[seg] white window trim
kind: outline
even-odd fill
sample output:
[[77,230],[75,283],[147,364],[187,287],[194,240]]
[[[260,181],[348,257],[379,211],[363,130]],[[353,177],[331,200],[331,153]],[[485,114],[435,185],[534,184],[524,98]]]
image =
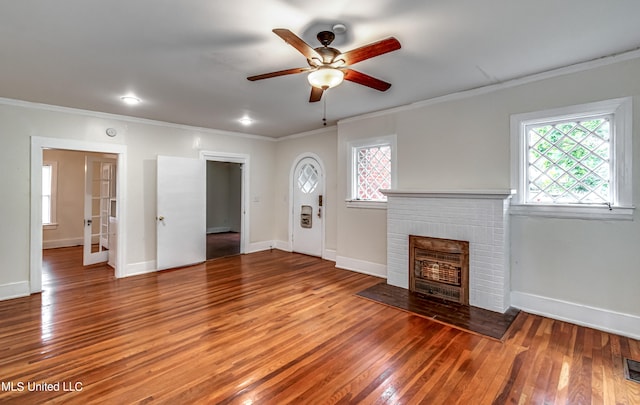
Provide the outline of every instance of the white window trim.
[[57,189],[58,169],[58,165],[56,161],[44,161],[42,166],[51,166],[51,189],[50,212],[50,223],[43,224],[43,229],[47,230],[56,229],[58,225],[57,220]]
[[[540,216],[558,218],[602,219],[609,220],[613,219],[632,220],[634,208],[632,204],[632,97],[621,98],[536,112],[517,114],[512,115],[510,121],[511,143],[511,188],[519,192],[512,198],[510,211],[512,215]],[[605,205],[601,206],[572,204],[563,205],[557,204],[536,204],[526,203],[524,194],[527,184],[527,147],[525,129],[526,125],[541,123],[556,120],[573,119],[598,114],[614,114],[612,133],[612,150],[613,170],[612,174],[613,196],[611,207]]]
[[355,193],[354,189],[355,185],[354,179],[355,173],[355,152],[358,148],[388,145],[391,147],[391,188],[395,187],[397,183],[397,136],[395,134],[384,136],[353,141],[348,143],[348,172],[349,174],[347,184],[347,197],[345,201],[348,208],[387,209],[387,201],[360,200],[352,198]]

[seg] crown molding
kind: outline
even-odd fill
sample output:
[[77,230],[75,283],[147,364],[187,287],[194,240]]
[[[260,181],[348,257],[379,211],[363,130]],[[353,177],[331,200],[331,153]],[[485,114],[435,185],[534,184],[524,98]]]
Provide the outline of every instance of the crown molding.
[[277,142],[294,139],[301,138],[334,131],[337,131],[337,125],[333,125],[331,126],[325,127],[317,129],[299,133],[286,136],[277,138],[274,138]]
[[237,137],[271,142],[275,142],[276,138],[259,135],[224,130],[207,128],[167,122],[162,121],[135,117],[117,114],[94,111],[34,102],[5,98],[0,98],[0,104],[5,105],[30,109],[53,112],[67,113],[108,120],[117,120],[130,123],[143,124],[208,134],[220,135]]
[[342,119],[338,121],[338,125],[376,117],[380,117],[400,112],[408,111],[428,106],[446,102],[460,100],[494,92],[534,82],[574,73],[585,71],[626,61],[640,58],[640,47],[632,50],[611,55],[530,75],[520,77],[493,84],[452,93],[400,106]]

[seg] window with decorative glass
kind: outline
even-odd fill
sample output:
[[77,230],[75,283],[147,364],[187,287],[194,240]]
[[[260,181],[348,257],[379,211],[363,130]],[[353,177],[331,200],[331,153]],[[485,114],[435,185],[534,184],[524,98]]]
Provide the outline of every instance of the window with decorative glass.
[[312,193],[316,188],[318,184],[318,173],[315,167],[311,164],[305,163],[299,172],[297,181],[299,190],[303,193],[306,194]]
[[619,214],[628,215],[631,204],[631,100],[625,98],[558,109],[512,116],[513,171],[517,176],[516,184],[517,194],[513,201],[516,213],[548,214],[552,216],[579,216],[587,212],[591,216],[599,213],[609,217]]
[[362,141],[351,144],[351,195],[349,201],[354,202],[386,202],[386,196],[379,191],[382,189],[390,189],[393,183],[394,163],[395,135],[386,137]]
[[611,184],[612,180],[611,137],[611,114],[603,116],[590,116],[579,119],[565,120],[558,122],[527,125],[525,129],[528,144],[526,202],[531,203],[588,204],[608,204],[612,202]]
[[360,200],[365,200],[382,201],[386,200],[386,196],[381,193],[379,189],[386,189],[390,188],[391,182],[391,147],[388,145],[377,145],[377,146],[357,148],[355,152],[356,177],[355,190],[355,199]]

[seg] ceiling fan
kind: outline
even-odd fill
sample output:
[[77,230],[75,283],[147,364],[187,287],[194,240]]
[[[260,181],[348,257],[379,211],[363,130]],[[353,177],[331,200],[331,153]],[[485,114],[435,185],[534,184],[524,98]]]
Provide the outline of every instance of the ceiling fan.
[[350,66],[367,59],[400,49],[401,45],[396,38],[390,37],[343,53],[334,48],[329,46],[335,38],[335,34],[330,31],[322,31],[317,34],[317,38],[322,45],[314,49],[298,36],[289,30],[279,28],[272,31],[306,57],[309,67],[294,68],[248,77],[247,80],[254,81],[285,75],[309,72],[308,80],[312,87],[309,102],[316,102],[321,100],[324,91],[340,84],[344,79],[353,82],[381,91],[385,91],[392,87],[390,83],[383,81],[350,68]]

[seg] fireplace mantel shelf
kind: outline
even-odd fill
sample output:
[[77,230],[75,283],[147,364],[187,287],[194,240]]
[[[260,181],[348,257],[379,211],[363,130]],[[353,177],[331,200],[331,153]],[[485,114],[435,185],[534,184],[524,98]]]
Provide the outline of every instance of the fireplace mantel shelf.
[[384,189],[379,191],[387,196],[398,197],[421,198],[455,198],[478,199],[505,199],[510,198],[515,194],[515,190],[504,189],[484,190],[418,190],[408,189],[404,190],[400,189]]

